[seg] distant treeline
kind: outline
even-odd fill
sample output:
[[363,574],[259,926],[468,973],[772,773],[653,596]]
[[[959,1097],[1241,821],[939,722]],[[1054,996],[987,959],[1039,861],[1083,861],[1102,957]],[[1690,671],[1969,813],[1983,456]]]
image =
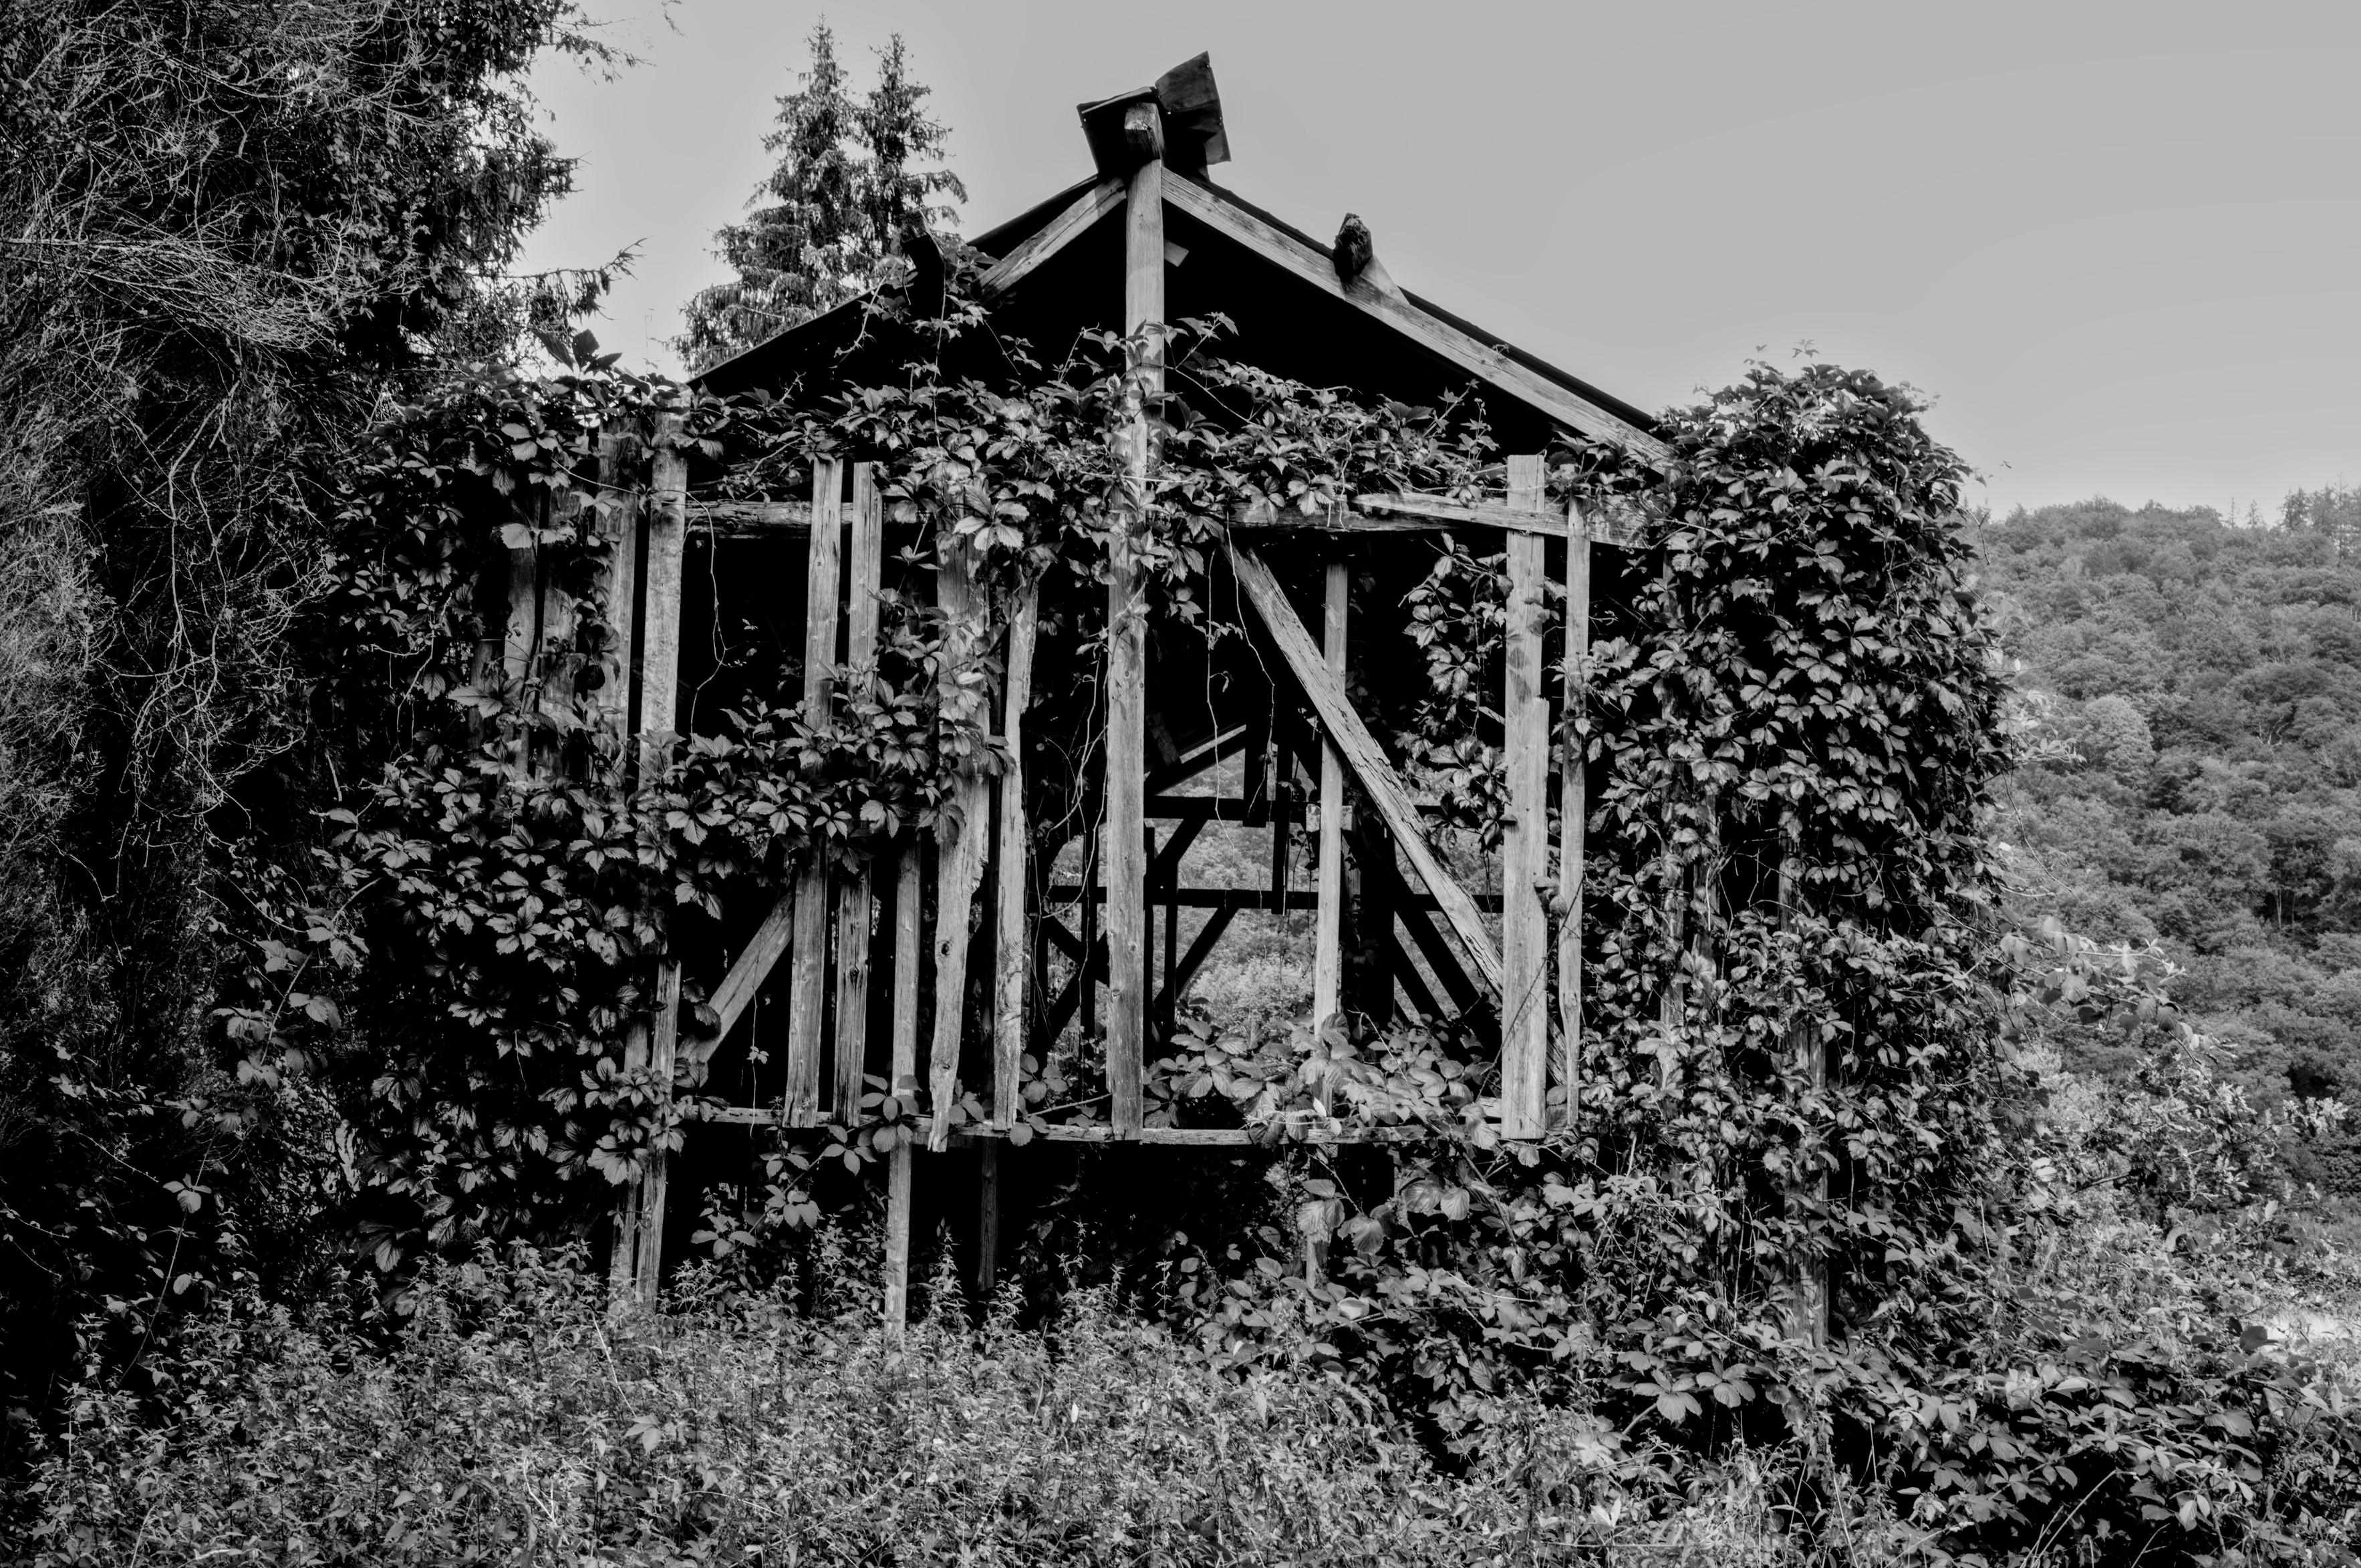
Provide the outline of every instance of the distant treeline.
[[[2361,1096],[2361,488],[2341,486],[2288,495],[2277,524],[2235,527],[2212,510],[2128,509],[2104,499],[2020,511],[1982,530],[1983,587],[2019,671],[2036,763],[2004,785],[1999,835],[2011,850],[2018,900],[2094,938],[2158,944],[2186,970],[2171,990],[2196,1024],[2231,1047],[2227,1074],[2257,1100]],[[2348,1137],[2315,1145],[2292,1174],[2348,1196],[2361,1195],[2361,1144]],[[2078,1064],[2119,1072],[2127,1060]]]

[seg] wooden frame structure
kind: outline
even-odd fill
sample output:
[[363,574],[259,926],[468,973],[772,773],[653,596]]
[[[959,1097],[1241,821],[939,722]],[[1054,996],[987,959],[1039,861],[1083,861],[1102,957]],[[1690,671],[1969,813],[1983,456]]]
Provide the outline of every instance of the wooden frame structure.
[[[1543,606],[1550,548],[1562,555],[1567,632],[1561,701],[1581,701],[1594,546],[1632,543],[1602,520],[1546,506],[1542,457],[1513,455],[1498,501],[1373,493],[1315,517],[1257,508],[1230,518],[1226,569],[1259,637],[1310,713],[1318,736],[1220,731],[1175,760],[1152,762],[1148,629],[1130,550],[1118,540],[1107,585],[1104,802],[1094,854],[1104,883],[1029,887],[1027,782],[1022,767],[968,782],[934,839],[857,876],[807,865],[746,940],[709,994],[719,1029],[704,1039],[675,1039],[680,967],[669,963],[625,1053],[666,1094],[679,1067],[704,1061],[783,974],[786,1018],[784,1089],[777,1104],[731,1106],[706,1119],[746,1125],[809,1126],[858,1103],[865,1073],[929,1089],[938,1108],[957,1099],[972,980],[983,980],[990,1114],[959,1134],[983,1148],[983,1277],[994,1266],[1000,1144],[1018,1124],[1019,1059],[1080,1014],[1104,1032],[1110,1113],[1104,1124],[1049,1126],[1049,1141],[1216,1146],[1260,1140],[1262,1131],[1148,1126],[1141,1082],[1152,1037],[1233,916],[1244,908],[1314,911],[1314,1017],[1345,1004],[1347,832],[1389,848],[1367,866],[1386,886],[1380,957],[1422,1005],[1495,1010],[1501,1028],[1500,1131],[1513,1139],[1544,1135],[1553,1047],[1571,1086],[1580,1051],[1583,776],[1576,762],[1557,780],[1565,830],[1552,839]],[[1151,410],[1164,376],[1160,345],[1177,245],[1167,225],[1317,302],[1341,332],[1493,398],[1494,420],[1539,439],[1562,429],[1656,460],[1664,454],[1643,417],[1400,290],[1374,264],[1349,277],[1312,242],[1213,185],[1204,170],[1228,155],[1209,65],[1199,56],[1150,87],[1081,108],[1098,173],[983,242],[987,299],[1021,302],[1029,280],[1089,256],[1121,257],[1121,327],[1137,344],[1126,414],[1115,431],[1135,530],[1158,457]],[[1444,529],[1486,531],[1504,540],[1511,587],[1501,705],[1509,818],[1497,898],[1463,888],[1429,839],[1420,806],[1350,699],[1347,548]],[[607,613],[638,657],[608,688],[650,764],[678,723],[684,539],[695,528],[719,538],[803,542],[805,709],[825,716],[837,672],[864,665],[875,645],[888,527],[871,464],[815,463],[807,497],[760,502],[694,500],[671,432],[656,431],[635,505],[620,508]],[[653,1299],[662,1260],[667,1162],[660,1150],[618,1207],[611,1277],[618,1295]],[[1274,873],[1269,889],[1180,887],[1179,862],[1200,829],[1216,820],[1272,828]],[[1031,602],[1000,607],[1006,631],[993,721],[1017,759],[1031,698],[1038,611]],[[939,540],[932,578],[960,665],[993,625],[965,544]],[[904,1319],[916,1150],[905,1140],[889,1156],[885,1317],[891,1333]],[[836,329],[826,316],[706,374],[714,390],[785,382],[805,339],[827,348]],[[1277,780],[1299,760],[1317,777],[1316,885],[1290,888],[1284,862],[1294,825]],[[1320,560],[1320,626],[1307,625],[1268,554],[1277,544]],[[1169,793],[1187,773],[1243,754],[1250,782],[1243,800]],[[1407,1142],[1415,1130],[1347,1133],[1316,1121],[1301,1136]],[[1048,950],[1073,966],[1058,995],[1039,992]],[[1176,942],[1181,907],[1210,911],[1185,955]],[[523,637],[546,628],[549,609],[525,594]],[[1053,898],[1080,905],[1079,932],[1047,912]],[[928,1150],[953,1141],[948,1118],[924,1124]],[[983,933],[990,971],[972,977],[971,937]],[[1160,990],[1153,946],[1157,905],[1166,911]],[[635,460],[620,435],[612,444],[618,477]],[[1348,828],[1348,795],[1367,815]]]

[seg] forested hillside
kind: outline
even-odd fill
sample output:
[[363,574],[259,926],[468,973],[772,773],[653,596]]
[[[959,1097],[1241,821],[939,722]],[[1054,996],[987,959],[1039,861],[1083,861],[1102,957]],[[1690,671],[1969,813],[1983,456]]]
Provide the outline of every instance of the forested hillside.
[[[2068,928],[2109,943],[2153,944],[2180,970],[2169,988],[2193,1023],[2225,1047],[2220,1070],[2261,1106],[2361,1095],[2361,489],[2292,494],[2276,522],[2235,526],[2210,509],[2132,510],[2104,499],[2022,511],[1981,532],[1986,599],[2015,659],[2031,764],[2003,785],[1998,826],[2021,918],[2054,913]],[[2361,1193],[2361,1142],[2331,1106],[2292,1160],[2291,1175],[2349,1199]],[[2095,1050],[2078,1065],[2118,1077],[2133,1069],[2132,1053]]]

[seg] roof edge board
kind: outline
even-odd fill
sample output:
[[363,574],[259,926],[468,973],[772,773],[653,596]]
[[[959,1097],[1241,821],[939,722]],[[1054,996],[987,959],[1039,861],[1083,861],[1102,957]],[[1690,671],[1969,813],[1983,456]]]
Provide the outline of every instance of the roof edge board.
[[1646,460],[1659,463],[1670,455],[1666,444],[1626,420],[1554,383],[1502,351],[1422,308],[1411,299],[1372,288],[1350,289],[1336,279],[1329,257],[1231,202],[1216,188],[1185,178],[1166,181],[1167,203],[1327,293],[1410,337],[1491,386],[1579,433],[1610,442]]

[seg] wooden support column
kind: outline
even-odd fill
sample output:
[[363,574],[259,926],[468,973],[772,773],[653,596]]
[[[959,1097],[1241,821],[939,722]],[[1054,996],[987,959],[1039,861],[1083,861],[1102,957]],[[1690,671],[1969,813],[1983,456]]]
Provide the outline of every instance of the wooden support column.
[[[1323,1027],[1342,1005],[1343,974],[1345,763],[1332,736],[1323,739],[1321,755],[1320,804],[1312,1019],[1315,1029]],[[1323,634],[1324,664],[1341,689],[1345,680],[1350,569],[1344,562],[1330,562],[1325,568]]]
[[[669,762],[675,724],[686,529],[686,476],[680,415],[667,415],[658,422],[651,462],[650,506],[647,511],[639,714],[640,775],[642,784],[661,778]],[[669,1150],[661,1143],[648,1154],[642,1173],[628,1185],[618,1209],[609,1284],[618,1298],[653,1306],[660,1275]],[[625,1069],[648,1072],[658,1110],[668,1113],[676,1047],[680,967],[676,959],[666,958],[658,962],[650,1018],[631,1026],[626,1037]]]
[[1026,777],[1023,763],[1023,716],[1029,703],[1038,614],[1038,586],[1028,583],[1019,592],[1010,616],[1002,732],[1009,761],[998,783],[999,816],[992,1118],[994,1127],[1012,1127],[1019,1112],[1021,1058],[1026,1049],[1028,965],[1032,946],[1027,929],[1027,882],[1031,865],[1031,840],[1025,803]]
[[[835,948],[837,970],[833,1113],[840,1124],[850,1126],[858,1121],[865,1075],[875,867],[868,864],[840,890]],[[874,660],[883,558],[883,505],[875,483],[875,464],[860,462],[853,466],[850,557],[848,561],[846,668],[864,681]]]
[[902,848],[896,880],[889,1071],[893,1095],[904,1103],[903,1133],[889,1154],[887,1212],[884,1243],[884,1332],[889,1346],[899,1346],[906,1325],[908,1262],[912,1214],[914,1147],[911,1141],[909,1112],[917,1091],[917,1040],[918,1025],[921,941],[922,851],[914,833]]
[[1121,534],[1111,543],[1107,633],[1104,834],[1109,1000],[1105,1026],[1106,1071],[1112,1124],[1120,1135],[1142,1127],[1148,996],[1147,869],[1143,841],[1146,747],[1147,627],[1142,576],[1134,556],[1134,541],[1148,529],[1154,459],[1154,401],[1162,390],[1165,179],[1160,114],[1153,101],[1126,110],[1126,142],[1140,160],[1127,180],[1125,330],[1140,340],[1124,415],[1115,433],[1126,477]]
[[[1788,1305],[1788,1335],[1816,1346],[1828,1343],[1830,1291],[1828,1261],[1823,1255],[1801,1259],[1790,1282],[1794,1293]],[[1827,1085],[1827,1049],[1808,1021],[1799,1018],[1789,1026],[1785,1043],[1808,1091],[1816,1102],[1824,1096]],[[1791,1177],[1786,1199],[1791,1221],[1826,1214],[1828,1174],[1823,1165],[1808,1174]],[[1800,847],[1792,840],[1783,847],[1776,886],[1782,930],[1794,931],[1798,916]]]
[[525,719],[531,704],[536,653],[540,646],[542,553],[537,536],[547,516],[549,491],[537,486],[518,490],[512,500],[510,528],[528,536],[524,543],[511,543],[508,553],[507,611],[501,653],[501,675],[514,729],[502,739],[502,760],[511,775],[522,780],[528,769],[531,729]]
[[[785,1126],[811,1126],[818,1110],[827,997],[829,866],[818,845],[796,875],[785,1090],[781,1113]],[[808,541],[801,713],[806,723],[818,726],[828,722],[833,685],[842,538],[840,461],[817,458],[812,465],[812,517]]]
[[1567,1129],[1578,1132],[1580,1120],[1583,973],[1583,883],[1587,830],[1587,742],[1575,727],[1587,710],[1591,546],[1578,505],[1569,501],[1565,613],[1564,695],[1568,734],[1561,775],[1557,963],[1559,1013]]
[[[1545,795],[1549,756],[1549,716],[1542,682],[1545,569],[1543,539],[1518,532],[1506,541],[1509,579],[1503,705],[1507,810],[1502,850],[1502,1133],[1510,1138],[1536,1138],[1546,1129],[1546,1080],[1550,1014],[1548,928],[1542,891],[1550,871]],[[1543,486],[1543,458],[1536,454],[1508,457],[1508,505],[1528,510],[1539,510]]]
[[598,651],[598,673],[595,704],[600,721],[600,742],[615,742],[611,776],[619,782],[629,774],[629,737],[632,723],[632,652],[638,605],[641,516],[639,488],[628,469],[640,454],[632,432],[609,426],[599,433],[598,484],[590,529],[603,544],[603,565],[595,588],[607,630],[607,641]]
[[[933,1113],[930,1149],[948,1148],[951,1123],[949,1113],[957,1098],[966,1003],[972,909],[990,839],[989,792],[986,781],[973,771],[965,771],[954,787],[953,810],[938,817],[937,916],[935,938],[935,1003],[928,1067]],[[984,699],[970,681],[982,645],[984,614],[974,574],[974,552],[970,543],[946,529],[938,539],[938,599],[946,620],[946,644],[938,696],[944,716],[972,711]]]

